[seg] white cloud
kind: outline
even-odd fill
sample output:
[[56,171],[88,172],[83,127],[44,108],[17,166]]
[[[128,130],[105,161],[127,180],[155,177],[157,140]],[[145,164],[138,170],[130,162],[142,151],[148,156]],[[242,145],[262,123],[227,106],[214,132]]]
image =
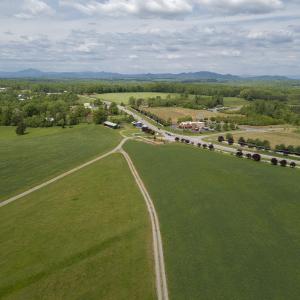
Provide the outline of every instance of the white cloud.
[[124,15],[157,16],[164,17],[182,15],[193,13],[198,13],[204,10],[212,12],[216,11],[225,12],[228,14],[255,14],[268,13],[283,8],[283,4],[282,0],[110,0],[104,1],[90,0],[86,1],[80,0],[60,0],[60,5],[74,8],[84,14],[89,15],[99,14],[110,15]]
[[135,15],[175,15],[187,13],[192,12],[193,7],[190,0],[150,0],[146,1],[140,0],[109,0],[104,2],[92,0],[83,2],[70,0],[61,0],[59,5],[64,6],[71,7],[87,15],[101,14],[114,15],[128,15],[126,14]]
[[265,42],[277,44],[293,42],[293,34],[292,32],[287,30],[271,31],[263,30],[264,31],[255,30],[251,30],[247,36],[248,39],[260,42]]
[[26,19],[30,19],[35,16],[44,15],[52,15],[54,12],[54,10],[46,3],[40,0],[24,0],[24,1],[21,7],[22,9],[23,10],[19,13],[15,14],[16,17]]
[[248,13],[253,14],[268,13],[273,11],[279,9],[283,8],[283,4],[282,0],[196,0],[200,5],[205,6],[209,8],[222,10],[232,14],[241,13]]

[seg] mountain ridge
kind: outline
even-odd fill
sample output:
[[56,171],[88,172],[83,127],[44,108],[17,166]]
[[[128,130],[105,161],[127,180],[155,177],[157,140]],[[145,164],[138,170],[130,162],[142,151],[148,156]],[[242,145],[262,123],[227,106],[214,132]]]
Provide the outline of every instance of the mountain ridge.
[[0,78],[19,79],[23,78],[42,79],[91,79],[114,80],[134,80],[153,81],[158,80],[181,81],[227,81],[250,80],[257,80],[261,81],[266,80],[291,80],[293,79],[285,76],[274,76],[270,75],[254,76],[241,76],[229,74],[223,74],[207,71],[172,73],[155,73],[133,74],[124,74],[112,72],[107,72],[103,71],[95,72],[88,71],[84,72],[46,72],[31,68],[19,71],[11,72],[0,71]]

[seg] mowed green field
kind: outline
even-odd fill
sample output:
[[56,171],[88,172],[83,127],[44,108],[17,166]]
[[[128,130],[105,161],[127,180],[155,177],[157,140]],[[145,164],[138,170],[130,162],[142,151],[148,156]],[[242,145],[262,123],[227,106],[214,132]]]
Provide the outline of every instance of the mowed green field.
[[91,125],[81,125],[71,128],[28,128],[28,134],[21,136],[17,136],[13,127],[0,127],[0,201],[10,196],[15,195],[35,185],[62,173],[91,159],[110,150],[120,142],[121,138],[120,134],[116,131],[101,126]]
[[148,98],[160,96],[160,97],[165,98],[169,95],[173,95],[175,96],[179,94],[164,93],[148,92],[132,92],[130,93],[113,93],[101,94],[97,94],[97,98],[99,98],[102,100],[112,101],[112,102],[128,104],[129,100],[131,97],[147,99]]
[[246,105],[248,104],[248,100],[247,102],[246,100],[242,98],[232,97],[224,97],[224,106],[229,107],[234,107]]
[[1,254],[0,271],[0,299],[9,299],[32,300],[39,299],[90,299],[119,300],[138,299],[155,299],[155,290],[152,251],[151,228],[145,204],[125,161],[121,154],[114,154],[65,178],[0,209],[0,250]]
[[141,175],[154,201],[160,220],[170,295],[170,299],[218,299],[222,300],[283,299],[300,299],[300,294],[300,184],[300,170],[277,167],[224,155],[183,145],[154,146],[136,142],[129,142],[125,147]]

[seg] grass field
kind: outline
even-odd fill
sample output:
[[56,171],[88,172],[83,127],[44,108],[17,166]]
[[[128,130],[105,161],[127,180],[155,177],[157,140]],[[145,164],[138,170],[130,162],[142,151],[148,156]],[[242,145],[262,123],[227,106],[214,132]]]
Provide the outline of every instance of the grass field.
[[134,92],[132,93],[115,93],[99,94],[93,95],[102,100],[113,101],[111,102],[122,103],[127,104],[130,98],[131,97],[147,99],[148,98],[159,96],[166,99],[167,95],[178,95],[176,94],[165,93],[147,92]]
[[101,126],[91,125],[80,125],[73,128],[44,128],[28,129],[28,134],[21,136],[17,136],[13,127],[0,127],[0,201],[10,196],[14,195],[65,171],[82,163],[111,149],[122,139],[118,132]]
[[139,299],[151,300],[155,298],[152,252],[151,228],[144,202],[124,159],[119,153],[113,155],[11,204],[0,209],[0,249],[2,258],[0,264],[0,299],[9,299],[32,300],[39,299],[90,299],[118,300]]
[[300,133],[294,130],[286,129],[288,130],[281,129],[283,130],[276,130],[269,132],[255,132],[237,133],[233,134],[234,137],[237,141],[241,136],[245,138],[245,139],[252,138],[250,139],[255,139],[257,138],[261,140],[266,140],[270,141],[271,147],[276,147],[274,146],[284,143],[282,144],[289,145],[300,146]]
[[249,102],[242,98],[232,97],[224,97],[224,106],[229,107],[234,107],[246,105]]
[[300,217],[299,187],[300,171],[277,167],[224,155],[182,145],[153,146],[130,141],[125,147],[131,156],[153,199],[159,216],[163,239],[170,295],[170,299],[213,299],[228,300],[237,299],[241,300],[264,299],[300,299]]

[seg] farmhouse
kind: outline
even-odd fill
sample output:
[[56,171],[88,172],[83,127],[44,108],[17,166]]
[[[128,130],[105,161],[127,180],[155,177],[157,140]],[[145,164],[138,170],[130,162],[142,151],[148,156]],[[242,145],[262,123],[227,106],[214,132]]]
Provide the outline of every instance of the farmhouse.
[[104,126],[114,129],[120,128],[119,127],[119,125],[118,124],[107,121],[106,121],[102,124],[104,124]]
[[178,127],[182,129],[186,129],[197,130],[203,129],[205,127],[205,123],[203,122],[198,121],[194,122],[192,121],[188,121],[186,122],[181,122]]

